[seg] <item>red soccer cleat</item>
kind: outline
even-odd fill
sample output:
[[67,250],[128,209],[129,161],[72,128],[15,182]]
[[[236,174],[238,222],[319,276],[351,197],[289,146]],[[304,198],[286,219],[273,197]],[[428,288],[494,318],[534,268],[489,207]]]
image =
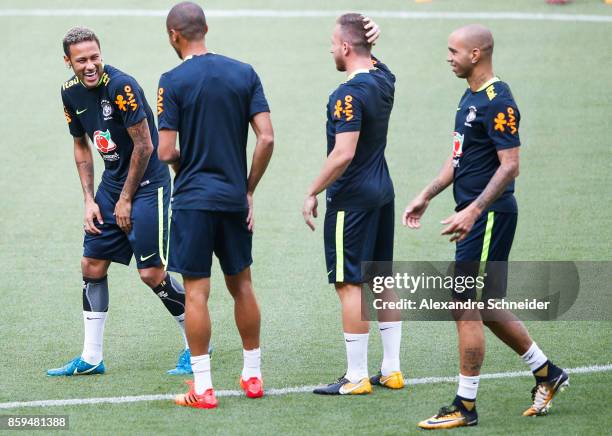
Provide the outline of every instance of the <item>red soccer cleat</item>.
[[245,381],[240,376],[240,386],[245,392],[248,398],[259,398],[264,395],[263,386],[263,381],[256,377],[252,377]]
[[217,408],[218,402],[215,396],[213,388],[209,388],[201,395],[196,394],[192,381],[187,381],[186,384],[188,384],[190,388],[186,394],[180,394],[175,397],[175,404],[182,406],[204,409],[208,409]]

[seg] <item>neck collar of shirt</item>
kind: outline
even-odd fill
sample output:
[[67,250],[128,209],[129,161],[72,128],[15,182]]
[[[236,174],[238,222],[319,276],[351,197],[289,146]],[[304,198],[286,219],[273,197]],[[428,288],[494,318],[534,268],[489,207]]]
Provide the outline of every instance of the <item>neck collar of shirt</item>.
[[[345,83],[351,80],[358,74],[365,73],[369,73],[370,69],[365,69],[358,69],[352,72],[347,78],[345,82]],[[373,67],[372,69],[374,69]]]
[[206,56],[208,54],[215,54],[214,52],[210,51],[207,52],[202,54],[195,55],[193,54],[189,55],[183,59],[183,62],[187,61],[195,57],[196,56]]
[[496,76],[495,76],[486,82],[476,91],[474,92],[480,92],[482,91],[494,83],[498,82],[501,80]]

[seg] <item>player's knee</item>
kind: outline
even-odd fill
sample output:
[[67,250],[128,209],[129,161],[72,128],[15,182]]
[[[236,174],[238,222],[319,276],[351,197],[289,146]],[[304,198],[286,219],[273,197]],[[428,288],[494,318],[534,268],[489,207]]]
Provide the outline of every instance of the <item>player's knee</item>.
[[108,265],[108,261],[84,257],[81,260],[82,275],[89,278],[96,279],[102,278],[107,275]]
[[482,321],[476,321],[472,320],[468,321],[462,320],[464,321],[456,321],[457,332],[460,337],[466,338],[470,338],[470,340],[476,341],[476,340],[480,341],[484,340],[484,329]]
[[139,273],[140,277],[143,282],[144,283],[151,288],[155,288],[163,281],[166,276],[166,273],[163,267],[158,268],[154,267],[152,268],[139,269]]
[[498,328],[500,323],[498,321],[487,319],[483,319],[483,323],[488,329],[495,330]]
[[233,297],[234,299],[239,298],[250,297],[254,295],[254,291],[251,280],[244,280],[237,283],[228,284],[228,289]]

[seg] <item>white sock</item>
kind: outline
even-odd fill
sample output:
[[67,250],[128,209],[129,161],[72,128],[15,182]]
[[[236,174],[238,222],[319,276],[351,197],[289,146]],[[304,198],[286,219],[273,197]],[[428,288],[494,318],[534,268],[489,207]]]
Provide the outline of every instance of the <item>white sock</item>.
[[208,389],[212,388],[210,354],[198,356],[191,356],[191,362],[194,379],[194,389],[196,394],[201,395]]
[[246,381],[251,378],[254,377],[261,379],[261,352],[260,347],[252,350],[243,350],[243,360],[242,379]]
[[103,339],[105,323],[107,316],[107,312],[97,312],[83,311],[84,329],[84,343],[81,358],[89,364],[96,365],[102,361],[103,357]]
[[459,384],[458,388],[457,395],[467,400],[474,400],[476,399],[479,383],[480,376],[466,376],[459,374]]
[[534,341],[527,352],[523,355],[521,357],[527,364],[532,372],[534,372],[545,364],[548,360],[546,356]]
[[347,369],[345,377],[352,383],[356,383],[368,376],[368,369],[367,359],[368,343],[369,333],[362,334],[344,333],[347,358]]
[[185,314],[183,312],[183,314],[176,316],[174,316],[174,318],[178,324],[182,334],[183,340],[184,338],[185,349],[189,349],[189,347],[186,335],[184,323],[185,318]]
[[402,321],[396,321],[394,322],[379,322],[378,325],[380,332],[384,351],[382,364],[381,367],[381,372],[384,377],[394,372],[400,371],[400,349],[402,329]]

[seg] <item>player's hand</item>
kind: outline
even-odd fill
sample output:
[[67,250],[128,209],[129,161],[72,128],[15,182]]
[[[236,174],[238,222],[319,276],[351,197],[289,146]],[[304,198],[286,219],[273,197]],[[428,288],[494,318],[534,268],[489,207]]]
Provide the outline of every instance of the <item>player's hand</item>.
[[411,228],[416,229],[420,228],[420,219],[426,210],[430,201],[424,197],[420,195],[417,197],[408,204],[403,214],[402,221],[403,225]]
[[367,31],[368,30],[366,34],[367,42],[374,45],[376,40],[380,37],[381,31],[380,27],[372,20],[368,17],[363,17],[364,27]]
[[85,207],[84,226],[84,230],[86,233],[94,235],[103,233],[95,224],[94,221],[95,218],[100,224],[103,224],[103,219],[99,207],[95,201],[91,200],[86,202]]
[[246,220],[248,230],[253,233],[254,227],[254,223],[253,198],[253,194],[252,192],[248,192],[247,194],[248,212]]
[[313,232],[315,230],[315,226],[312,217],[316,218],[318,215],[317,211],[318,201],[316,197],[312,195],[308,195],[304,201],[302,213],[306,224]]
[[114,214],[117,224],[125,233],[129,233],[132,227],[131,222],[131,209],[132,207],[131,200],[127,199],[120,195],[120,198],[117,202],[114,210]]
[[441,223],[448,226],[441,232],[441,235],[452,235],[449,241],[452,242],[459,242],[466,238],[472,228],[480,213],[479,211],[471,207],[467,207],[461,211],[454,214],[443,221]]

